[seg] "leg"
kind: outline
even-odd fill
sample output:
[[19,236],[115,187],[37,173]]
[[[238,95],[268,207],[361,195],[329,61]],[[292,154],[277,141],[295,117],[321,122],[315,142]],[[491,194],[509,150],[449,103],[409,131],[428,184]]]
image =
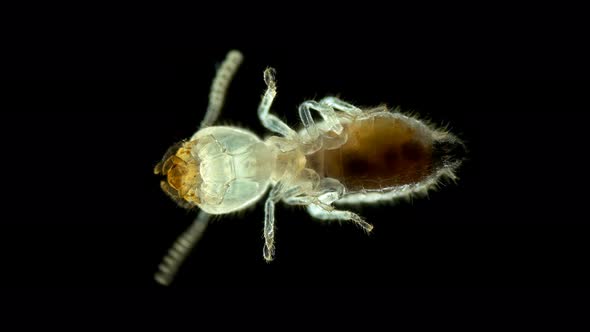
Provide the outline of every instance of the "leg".
[[276,91],[275,70],[272,68],[267,68],[264,72],[264,80],[267,86],[267,89],[259,106],[258,113],[259,118],[264,126],[271,131],[279,134],[285,137],[294,137],[297,135],[295,131],[274,115],[269,113],[273,101],[276,95]]
[[168,252],[159,266],[159,270],[154,277],[157,282],[166,286],[172,282],[178,270],[181,265],[203,234],[208,224],[210,217],[210,215],[203,211],[200,211],[199,214],[193,223],[175,242]]
[[363,111],[357,107],[351,104],[341,100],[335,97],[326,97],[321,99],[319,103],[326,106],[332,107],[332,108],[346,113],[350,115],[355,116],[362,115]]
[[306,206],[313,203],[314,200],[313,197],[304,196],[300,197],[301,196],[297,196],[293,197],[288,197],[284,198],[283,202],[289,205],[300,206]]
[[336,210],[328,211],[317,205],[312,204],[307,207],[308,213],[313,217],[322,220],[337,220],[352,221],[368,233],[372,232],[373,226],[365,221],[358,215],[352,212],[348,211],[340,210]]
[[[372,225],[366,222],[358,215],[349,211],[336,210],[331,206],[333,202],[337,201],[345,192],[345,188],[340,182],[335,179],[329,178],[323,178],[318,189],[319,194],[318,199],[322,204],[309,204],[307,210],[311,216],[321,220],[351,220],[366,231],[370,233],[373,228]],[[326,208],[327,205],[331,208]]]
[[242,54],[236,50],[232,50],[227,54],[226,58],[218,69],[212,84],[209,96],[209,104],[204,118],[200,127],[203,128],[212,125],[217,119],[223,106],[226,92],[229,85],[243,58]]
[[273,187],[265,203],[264,237],[265,241],[263,252],[263,257],[267,262],[271,262],[274,258],[275,249],[274,240],[275,233],[274,220],[275,222],[274,210],[275,204],[279,201],[281,196],[280,193],[282,189],[282,185],[280,183]]
[[319,112],[325,123],[328,131],[333,131],[338,135],[342,132],[343,128],[338,117],[331,106],[326,105],[313,101],[304,101],[299,107],[299,114],[302,122],[311,140],[316,140],[320,135],[319,129],[312,117],[310,110],[315,110]]
[[333,211],[334,207],[330,205],[325,204],[320,201],[315,197],[299,196],[294,197],[284,198],[283,200],[286,204],[296,206],[304,206],[315,205],[326,211]]
[[[309,181],[302,181],[302,184],[291,188],[287,190],[281,195],[283,202],[289,205],[294,205],[299,206],[303,205],[306,206],[310,204],[315,203],[321,204],[317,198],[313,195],[305,195],[304,192],[314,192],[319,182],[319,177],[315,172],[308,169],[304,169],[301,173],[305,172],[312,175],[315,174],[316,179],[312,179]],[[317,179],[317,183],[313,180]],[[326,208],[330,208],[329,206]]]

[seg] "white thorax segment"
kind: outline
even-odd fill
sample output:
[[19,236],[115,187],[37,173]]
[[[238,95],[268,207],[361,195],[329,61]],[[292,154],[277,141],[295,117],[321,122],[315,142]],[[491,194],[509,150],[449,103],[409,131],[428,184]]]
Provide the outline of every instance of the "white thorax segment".
[[250,132],[239,128],[218,126],[205,128],[197,132],[190,140],[197,143],[193,150],[194,156],[200,160],[200,173],[203,180],[200,189],[201,202],[198,207],[211,214],[223,214],[239,210],[258,201],[265,192],[270,182],[271,171],[275,165],[272,151],[260,139]]

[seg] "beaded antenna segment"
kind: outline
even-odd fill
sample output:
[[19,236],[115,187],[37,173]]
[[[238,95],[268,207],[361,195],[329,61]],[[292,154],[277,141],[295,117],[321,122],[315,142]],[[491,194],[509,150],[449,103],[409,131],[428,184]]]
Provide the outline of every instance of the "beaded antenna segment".
[[[187,255],[203,234],[211,215],[222,215],[245,209],[266,197],[265,204],[263,258],[269,262],[273,260],[275,252],[275,204],[280,201],[288,205],[304,205],[312,218],[323,221],[339,220],[352,222],[368,233],[374,227],[357,214],[341,207],[349,205],[383,202],[425,193],[445,177],[455,179],[455,171],[461,164],[465,150],[464,143],[447,131],[438,129],[416,118],[382,106],[362,109],[335,97],[327,97],[317,101],[305,101],[297,108],[303,127],[297,132],[269,111],[277,92],[274,68],[265,69],[263,78],[267,88],[257,111],[261,123],[275,135],[263,140],[248,130],[229,126],[212,126],[219,116],[228,87],[244,56],[236,50],[229,52],[214,78],[209,97],[209,105],[199,130],[188,140],[172,146],[155,168],[155,173],[166,177],[161,182],[162,189],[181,206],[187,208],[197,207],[201,210],[195,221],[177,240],[166,255],[155,276],[156,281],[165,285],[170,284]],[[315,122],[311,112],[317,112],[322,121]]]

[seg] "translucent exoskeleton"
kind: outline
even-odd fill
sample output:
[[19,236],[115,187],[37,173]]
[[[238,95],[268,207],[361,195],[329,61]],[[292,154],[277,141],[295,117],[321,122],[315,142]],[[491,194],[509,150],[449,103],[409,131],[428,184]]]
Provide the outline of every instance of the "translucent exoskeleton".
[[[304,128],[296,132],[269,111],[276,94],[275,70],[270,67],[264,71],[266,91],[258,108],[258,116],[263,125],[275,135],[262,140],[248,130],[227,126],[212,126],[219,116],[230,81],[242,61],[242,54],[231,50],[218,70],[211,89],[208,108],[200,128],[190,139],[174,145],[155,168],[155,173],[167,177],[161,183],[163,190],[184,208],[199,207],[200,212],[193,224],[174,244],[160,265],[155,277],[159,283],[166,285],[172,281],[180,265],[204,232],[211,215],[220,215],[234,212],[255,204],[266,195],[265,205],[263,258],[272,262],[275,252],[275,204],[280,201],[290,205],[304,205],[311,216],[319,220],[339,220],[353,222],[368,233],[374,227],[354,212],[339,208],[345,205],[386,201],[425,193],[445,177],[455,179],[455,170],[461,163],[465,147],[460,140],[445,130],[439,130],[418,119],[383,106],[362,109],[334,97],[327,97],[317,101],[304,101],[298,110]],[[315,122],[312,112],[317,112],[319,121]]]

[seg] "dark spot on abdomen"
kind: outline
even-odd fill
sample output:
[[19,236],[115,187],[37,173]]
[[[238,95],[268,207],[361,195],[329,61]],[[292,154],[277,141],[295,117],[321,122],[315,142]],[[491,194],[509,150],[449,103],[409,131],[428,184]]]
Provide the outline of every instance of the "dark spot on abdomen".
[[345,170],[346,175],[351,176],[366,176],[370,174],[370,170],[371,168],[367,159],[362,156],[349,156],[343,160],[344,165],[342,166]]
[[425,158],[426,151],[423,145],[417,141],[412,140],[402,144],[401,148],[402,154],[406,160],[413,161],[417,161]]
[[399,163],[400,157],[398,150],[395,146],[389,146],[383,153],[382,158],[383,158],[382,162],[389,166],[391,166],[395,165]]

